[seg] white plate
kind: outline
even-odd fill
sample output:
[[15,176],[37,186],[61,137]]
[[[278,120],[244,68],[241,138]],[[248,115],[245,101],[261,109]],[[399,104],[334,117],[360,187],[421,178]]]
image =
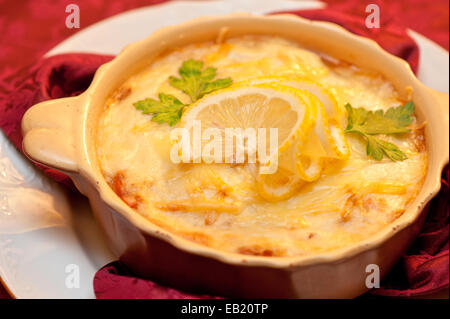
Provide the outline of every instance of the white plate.
[[[100,231],[92,217],[87,200],[80,195],[69,193],[41,173],[11,145],[0,131],[0,276],[11,292],[18,298],[94,298],[92,283],[95,272],[101,267],[114,259],[104,244]],[[274,11],[307,8],[321,8],[323,4],[313,1],[290,1],[254,0],[248,1],[229,0],[225,1],[193,1],[173,2],[132,10],[102,21],[80,31],[51,50],[47,55],[71,52],[91,52],[103,54],[118,54],[126,44],[143,38],[163,26],[174,24],[203,15],[215,15],[243,11],[261,14]],[[417,41],[421,51],[419,77],[426,85],[448,92],[449,57],[447,51],[415,32],[410,33]],[[78,267],[80,278],[79,287],[71,285],[74,266]]]

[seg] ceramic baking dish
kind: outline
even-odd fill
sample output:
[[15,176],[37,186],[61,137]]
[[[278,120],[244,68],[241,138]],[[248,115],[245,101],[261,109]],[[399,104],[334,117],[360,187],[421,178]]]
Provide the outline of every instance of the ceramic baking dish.
[[[100,67],[89,89],[79,96],[48,101],[33,106],[25,115],[22,122],[24,150],[31,159],[59,170],[69,175],[79,190],[89,198],[96,218],[104,232],[112,251],[137,275],[155,279],[164,284],[191,291],[218,295],[238,297],[351,298],[366,292],[366,267],[370,264],[378,264],[382,276],[386,274],[410,244],[420,229],[426,214],[427,203],[439,191],[441,172],[449,157],[449,106],[448,95],[433,90],[423,85],[414,75],[406,62],[382,50],[375,42],[352,34],[332,23],[310,21],[291,15],[257,16],[245,14],[235,14],[224,16],[199,18],[182,24],[163,28],[143,40],[128,46],[112,61]],[[273,257],[247,256],[220,251],[188,241],[153,224],[125,204],[107,184],[102,174],[96,157],[95,140],[97,123],[107,97],[129,77],[147,65],[160,54],[182,45],[214,39],[225,30],[228,37],[250,34],[276,35],[296,41],[306,48],[324,53],[365,68],[378,71],[391,81],[402,96],[412,95],[419,122],[427,121],[425,132],[429,156],[429,166],[422,190],[402,216],[376,235],[355,245],[328,253],[298,257]]]

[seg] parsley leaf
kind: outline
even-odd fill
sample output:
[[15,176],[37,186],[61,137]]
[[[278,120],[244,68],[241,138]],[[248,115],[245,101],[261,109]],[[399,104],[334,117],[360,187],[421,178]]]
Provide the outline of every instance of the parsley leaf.
[[[169,77],[169,83],[174,87],[182,91],[190,96],[192,103],[196,101],[203,96],[216,90],[230,86],[232,83],[232,78],[217,79],[212,81],[216,76],[216,68],[210,67],[203,69],[203,62],[191,59],[184,62],[179,70],[180,78],[173,76]],[[183,108],[187,106],[172,95],[163,93],[159,93],[159,101],[151,98],[147,98],[143,100],[138,101],[133,104],[137,110],[141,110],[145,114],[153,114],[152,121],[162,124],[166,122],[171,126],[175,125],[181,119]]]
[[232,79],[230,78],[217,79],[212,81],[216,76],[216,68],[210,67],[203,69],[203,62],[191,59],[184,62],[179,70],[179,74],[182,78],[178,78],[173,76],[169,77],[169,81],[172,86],[182,91],[191,97],[193,103],[203,96],[216,90],[228,87],[232,84]]
[[365,135],[367,142],[367,147],[366,151],[368,156],[372,156],[376,160],[381,161],[384,154],[393,161],[402,161],[408,158],[396,145],[380,139],[369,135]]
[[147,98],[133,103],[137,110],[141,110],[143,114],[153,114],[152,121],[156,122],[161,124],[167,122],[171,126],[175,125],[180,119],[182,114],[183,109],[185,105],[175,97],[172,95],[161,93],[159,93],[159,101],[151,98]]
[[352,108],[350,104],[345,105],[349,115],[348,127],[347,125],[346,131],[363,131],[367,134],[373,135],[380,134],[389,134],[406,133],[410,131],[410,129],[406,127],[413,121],[414,105],[411,101],[404,105],[396,108],[390,108],[384,114],[383,110],[372,111],[368,111],[363,108]]
[[409,132],[410,130],[407,126],[411,124],[413,120],[414,106],[413,102],[408,102],[403,105],[395,108],[390,108],[384,113],[383,110],[369,111],[363,108],[353,108],[348,102],[345,106],[348,113],[348,124],[345,133],[357,133],[363,136],[367,142],[367,155],[377,160],[381,160],[385,155],[393,161],[402,161],[408,158],[396,145],[375,137],[372,135],[383,134],[396,134]]

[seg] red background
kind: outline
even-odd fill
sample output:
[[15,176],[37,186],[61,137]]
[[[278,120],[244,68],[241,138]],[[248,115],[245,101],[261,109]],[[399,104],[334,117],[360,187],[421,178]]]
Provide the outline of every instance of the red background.
[[[138,7],[164,2],[164,0],[139,0],[121,1],[85,0],[0,0],[0,65],[3,69],[0,76],[6,77],[20,67],[28,66],[64,39],[98,21],[121,12]],[[347,11],[365,16],[365,8],[368,3],[380,3],[382,19],[393,20],[398,24],[406,26],[428,37],[448,50],[449,44],[448,32],[449,28],[449,2],[445,0],[434,0],[384,1],[370,0],[366,1],[330,0],[324,0],[331,6],[338,7]],[[68,29],[65,25],[66,15],[65,11],[66,5],[76,3],[80,9],[80,29]]]

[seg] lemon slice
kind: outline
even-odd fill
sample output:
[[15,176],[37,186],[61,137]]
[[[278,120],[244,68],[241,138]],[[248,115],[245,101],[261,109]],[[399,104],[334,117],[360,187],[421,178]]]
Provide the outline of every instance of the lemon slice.
[[312,156],[313,157],[328,157],[340,159],[346,159],[349,157],[350,153],[349,147],[343,131],[340,127],[334,120],[330,120],[327,116],[326,111],[321,101],[314,95],[308,91],[304,90],[300,90],[299,94],[301,94],[305,101],[309,104],[317,103],[317,119],[314,128],[307,138],[303,148],[303,154]]
[[312,157],[305,155],[301,152],[302,146],[304,142],[304,138],[300,138],[296,140],[287,148],[282,152],[278,154],[278,170],[273,174],[258,174],[256,177],[256,188],[260,196],[267,201],[277,201],[286,199],[295,194],[295,192],[308,182],[312,182],[320,177],[322,170],[322,160],[316,157]]
[[[273,201],[285,199],[293,195],[296,190],[304,184],[306,180],[317,178],[317,173],[310,169],[310,165],[303,165],[297,166],[298,157],[297,153],[309,132],[314,126],[317,112],[315,103],[309,104],[304,101],[301,92],[297,89],[279,84],[263,83],[251,86],[245,83],[241,83],[205,96],[184,111],[180,126],[189,129],[193,127],[195,121],[200,121],[202,129],[215,128],[222,130],[229,128],[267,128],[278,128],[278,150],[273,154],[269,154],[267,162],[259,162],[259,171],[256,175],[256,187],[260,196],[266,200]],[[268,167],[273,160],[277,160],[277,172],[267,174],[261,173],[261,167]]]
[[[245,84],[238,84],[226,89],[217,91],[204,97],[186,109],[180,122],[180,126],[192,131],[196,120],[200,122],[202,131],[212,128],[220,129],[224,144],[226,140],[226,128],[234,128],[252,128],[256,130],[266,128],[266,134],[271,134],[269,129],[277,129],[278,136],[276,152],[269,153],[270,147],[270,137],[266,135],[266,155],[267,160],[263,162],[259,161],[261,167],[268,167],[278,154],[290,150],[297,140],[302,140],[312,127],[314,123],[313,115],[318,112],[309,106],[302,98],[297,89],[282,85],[265,83],[252,86]],[[223,161],[227,163],[233,163],[232,159],[224,156]],[[261,159],[260,153],[257,160]],[[231,154],[235,155],[235,149]]]
[[[301,139],[297,139],[292,147],[279,155],[279,167],[277,173],[272,175],[261,175],[257,177],[257,189],[261,197],[269,201],[279,201],[290,197],[306,182],[312,182],[319,178],[323,169],[324,158],[329,157],[340,159],[345,159],[349,157],[350,153],[348,145],[338,121],[343,118],[333,96],[325,89],[315,82],[294,76],[272,76],[256,78],[246,81],[247,84],[252,85],[267,83],[286,85],[298,89],[297,93],[301,95],[307,104],[314,105],[311,109],[317,111],[313,129]],[[311,91],[317,94],[320,98],[314,95]]]
[[322,103],[325,109],[327,115],[329,119],[335,120],[341,122],[343,117],[343,113],[339,107],[337,102],[334,96],[326,89],[320,84],[309,79],[295,75],[291,74],[288,75],[276,76],[258,77],[245,81],[250,84],[257,84],[275,82],[281,82],[285,85],[291,86],[295,88],[305,90],[311,93],[317,97]]
[[295,171],[291,171],[286,169],[282,167],[278,167],[277,173],[273,174],[259,174],[256,178],[256,188],[260,196],[264,199],[271,202],[287,199],[294,195],[297,190],[303,186],[306,182],[301,179]]
[[[328,157],[340,159],[347,159],[350,154],[349,147],[343,131],[339,123],[343,117],[332,94],[325,89],[321,85],[310,80],[292,75],[288,76],[280,76],[260,77],[246,81],[249,85],[264,83],[277,83],[299,89],[299,93],[308,104],[317,104],[317,120],[315,124],[314,133],[310,135],[306,142],[306,150],[303,148],[303,154],[315,157]],[[319,160],[311,158],[309,160],[317,161]],[[309,151],[313,151],[312,155]]]
[[[300,89],[295,87],[302,87],[300,79],[293,80],[289,77],[268,77],[254,79],[236,84],[229,88],[215,92],[206,96],[192,105],[184,111],[180,126],[192,130],[195,122],[200,122],[202,130],[213,128],[219,129],[223,137],[223,144],[227,142],[225,133],[227,128],[256,129],[263,128],[267,129],[276,128],[278,132],[278,146],[275,152],[269,154],[265,161],[261,161],[258,155],[259,171],[256,177],[256,187],[260,196],[268,201],[275,201],[290,198],[304,183],[315,181],[320,177],[323,167],[324,157],[345,158],[349,154],[347,144],[339,124],[330,124],[326,108],[320,99],[305,89]],[[262,169],[270,167],[276,161],[276,170],[268,173]],[[227,163],[234,163],[225,155],[222,160]],[[265,152],[270,149],[267,138]],[[314,82],[304,81],[309,85],[313,86]],[[235,155],[238,149],[234,149],[231,154]],[[243,152],[249,152],[248,148]]]

